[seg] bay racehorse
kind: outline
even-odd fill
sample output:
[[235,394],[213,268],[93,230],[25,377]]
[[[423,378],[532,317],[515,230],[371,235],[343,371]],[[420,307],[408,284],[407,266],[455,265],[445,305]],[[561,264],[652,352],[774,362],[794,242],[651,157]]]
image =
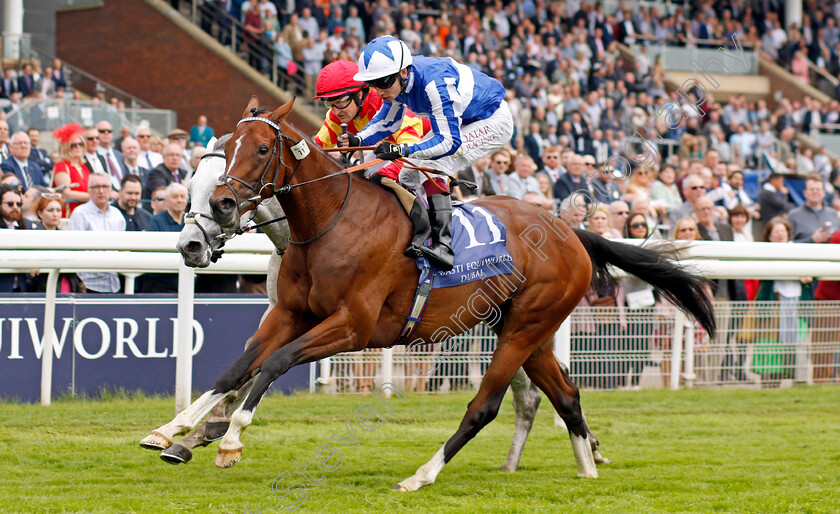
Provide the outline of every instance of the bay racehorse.
[[[224,178],[210,199],[214,219],[223,227],[230,226],[262,200],[276,194],[289,218],[291,241],[278,275],[284,293],[248,343],[245,351],[208,391],[172,420],[143,441],[170,445],[172,437],[194,427],[216,403],[254,378],[252,388],[231,417],[230,427],[222,438],[215,465],[227,468],[242,459],[241,433],[252,421],[256,407],[271,383],[293,366],[345,352],[394,346],[412,301],[419,273],[414,261],[401,254],[414,232],[395,196],[355,175],[343,173],[340,165],[283,120],[292,109],[293,100],[273,111],[258,108],[257,98],[252,98],[225,149],[228,164]],[[580,477],[598,477],[589,432],[581,408],[579,391],[552,353],[552,335],[587,291],[594,274],[604,280],[612,264],[651,284],[662,296],[696,318],[711,335],[716,330],[713,309],[702,288],[702,279],[680,268],[661,251],[621,244],[569,226],[537,207],[509,197],[497,196],[472,203],[490,212],[505,225],[508,236],[506,245],[514,264],[513,275],[499,275],[454,287],[434,289],[414,341],[440,343],[484,320],[498,336],[497,347],[478,390],[454,435],[417,472],[394,487],[409,492],[431,483],[457,452],[496,416],[505,392],[520,366],[549,399],[569,431]],[[492,290],[498,301],[476,294],[484,286]]]
[[[288,247],[289,235],[288,223],[278,200],[274,196],[262,202],[252,211],[241,216],[238,224],[224,229],[213,219],[209,200],[225,170],[224,146],[231,134],[225,134],[218,139],[212,138],[196,170],[190,179],[189,186],[191,209],[185,217],[188,221],[182,229],[176,247],[183,256],[186,266],[204,268],[221,258],[225,243],[237,235],[237,228],[246,228],[250,222],[259,225],[277,249],[271,256],[267,272],[267,293],[269,304],[263,319],[278,302],[277,278],[283,254]],[[510,450],[503,468],[507,472],[516,470],[541,399],[539,391],[520,368],[511,384],[514,399],[515,431]],[[229,426],[230,409],[241,396],[236,394],[230,394],[213,408],[206,421],[185,438],[163,450],[160,455],[164,461],[174,464],[187,463],[191,458],[193,449],[198,446],[204,446],[222,437]],[[595,461],[604,462],[604,458],[597,455]]]
[[[213,219],[209,199],[225,169],[224,146],[231,134],[227,134],[217,139],[213,137],[206,147],[206,151],[189,181],[189,190],[191,201],[191,209],[185,216],[185,224],[180,233],[176,246],[188,267],[205,268],[222,256],[225,243],[237,235],[239,229],[243,229],[251,222],[262,226],[263,231],[278,249],[270,256],[266,286],[269,305],[262,319],[267,315],[277,302],[277,274],[281,261],[281,256],[288,244],[289,230],[282,208],[276,198],[266,200],[249,213],[243,216],[238,224],[223,228]],[[192,457],[192,450],[198,446],[204,446],[222,437],[229,426],[229,417],[231,409],[242,396],[232,393],[214,407],[206,421],[187,437],[165,449],[160,456],[164,461],[175,464],[188,462]]]

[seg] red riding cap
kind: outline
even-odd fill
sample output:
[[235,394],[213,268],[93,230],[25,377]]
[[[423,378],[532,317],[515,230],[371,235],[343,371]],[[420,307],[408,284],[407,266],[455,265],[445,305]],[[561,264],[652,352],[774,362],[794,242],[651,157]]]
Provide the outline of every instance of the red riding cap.
[[354,61],[341,60],[337,60],[324,67],[319,74],[316,85],[316,94],[312,99],[331,98],[335,98],[356,92],[366,87],[363,82],[354,80],[353,76],[358,73],[358,66]]

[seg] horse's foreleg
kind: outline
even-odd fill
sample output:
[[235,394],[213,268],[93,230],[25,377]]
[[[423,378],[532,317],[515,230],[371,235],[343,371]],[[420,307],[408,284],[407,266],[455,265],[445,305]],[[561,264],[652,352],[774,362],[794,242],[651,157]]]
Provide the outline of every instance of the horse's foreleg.
[[188,463],[192,457],[192,450],[197,447],[203,447],[221,438],[230,426],[229,416],[245,397],[253,384],[253,378],[236,392],[228,395],[212,409],[206,421],[197,428],[192,434],[161,452],[161,459],[172,464]]
[[485,426],[496,417],[507,388],[525,357],[521,350],[500,344],[496,350],[476,395],[470,403],[457,431],[431,459],[417,470],[415,474],[397,484],[392,489],[403,492],[415,491],[424,486],[433,483],[442,469],[466,443],[470,440]]
[[[231,415],[231,424],[220,443],[218,454],[215,462],[218,467],[225,468],[235,465],[241,458],[242,451],[241,434],[251,424],[255,410],[269,386],[289,369],[299,364],[310,362],[331,356],[341,352],[361,349],[358,342],[367,343],[374,324],[370,321],[354,326],[346,309],[341,309],[303,335],[285,345],[281,337],[265,337],[265,354],[269,348],[277,348],[264,361],[256,378],[252,389],[241,406]],[[255,337],[259,337],[263,330],[262,325]]]
[[593,444],[589,437],[590,432],[586,424],[580,404],[579,390],[569,378],[565,371],[557,361],[552,352],[550,342],[539,347],[528,359],[523,367],[531,380],[547,395],[556,411],[563,419],[568,429],[578,468],[578,477],[596,478],[598,474],[595,464]]
[[541,395],[539,389],[527,376],[521,367],[516,373],[511,383],[513,395],[513,404],[515,415],[515,430],[509,453],[503,468],[504,472],[512,472],[517,469],[527,438],[532,427],[535,416],[541,400]]
[[140,442],[141,447],[154,450],[164,450],[173,444],[173,438],[177,435],[185,433],[195,427],[210,410],[230,393],[242,387],[250,377],[250,369],[258,355],[258,344],[248,345],[243,353],[216,382],[211,390],[207,391],[186,409],[175,416],[173,420],[155,430]]

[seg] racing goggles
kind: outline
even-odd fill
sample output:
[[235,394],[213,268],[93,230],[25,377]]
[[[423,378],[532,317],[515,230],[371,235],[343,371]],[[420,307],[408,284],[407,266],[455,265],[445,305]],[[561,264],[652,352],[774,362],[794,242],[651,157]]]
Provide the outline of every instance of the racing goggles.
[[322,104],[328,109],[335,108],[340,110],[348,107],[352,101],[352,96],[347,95],[336,98],[324,99]]
[[378,89],[388,89],[394,84],[398,77],[400,73],[397,73],[373,80],[365,81],[366,84],[370,87]]

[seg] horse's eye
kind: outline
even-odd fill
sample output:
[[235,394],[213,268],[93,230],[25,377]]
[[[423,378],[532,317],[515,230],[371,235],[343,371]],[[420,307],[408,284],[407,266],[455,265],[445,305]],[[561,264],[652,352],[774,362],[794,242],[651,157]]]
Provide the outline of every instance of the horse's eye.
[[258,150],[259,155],[263,156],[269,153],[269,148],[268,146],[263,144],[262,146],[261,144]]

